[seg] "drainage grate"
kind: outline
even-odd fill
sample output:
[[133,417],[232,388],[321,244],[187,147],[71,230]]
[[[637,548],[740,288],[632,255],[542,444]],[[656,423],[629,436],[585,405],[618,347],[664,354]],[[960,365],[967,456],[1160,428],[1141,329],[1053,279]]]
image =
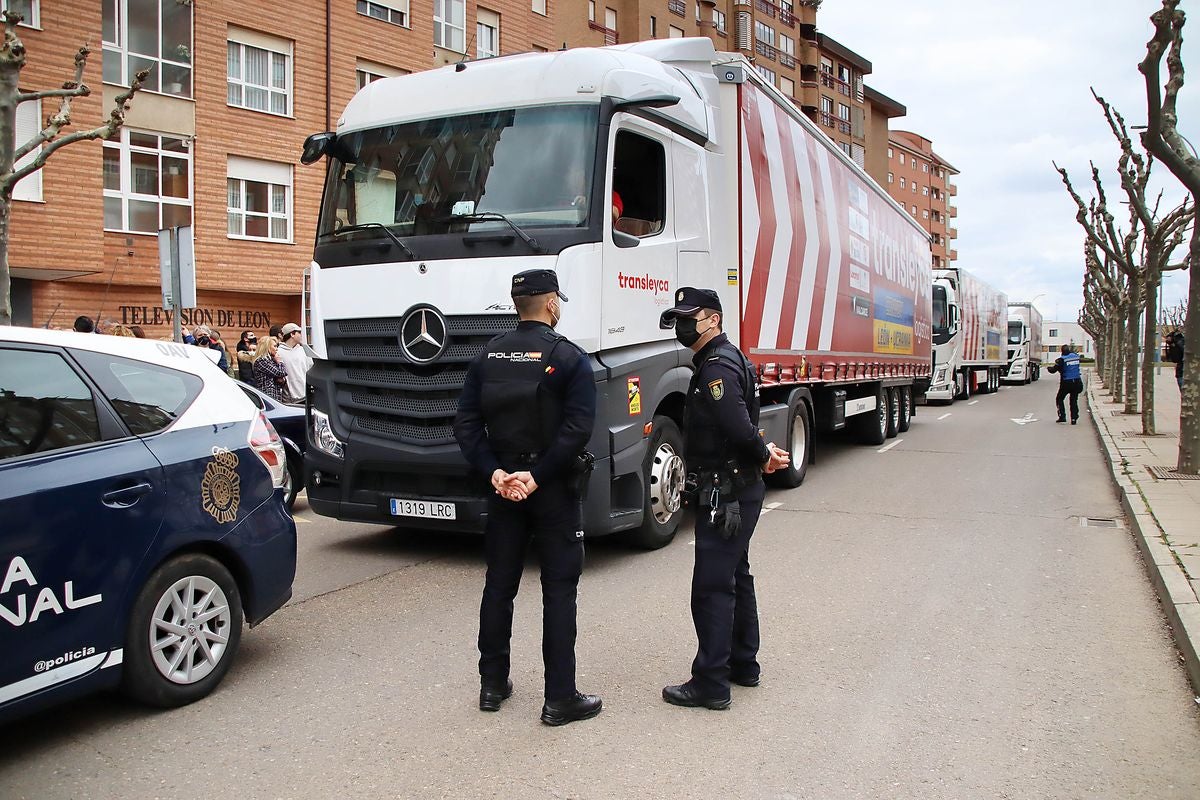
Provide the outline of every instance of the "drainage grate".
[[1116,528],[1120,526],[1117,520],[1112,518],[1100,518],[1080,517],[1080,523],[1081,527],[1106,528]]
[[1178,433],[1170,432],[1151,434],[1145,434],[1133,431],[1129,431],[1122,434],[1125,438],[1178,438]]
[[1164,466],[1154,466],[1146,465],[1146,469],[1155,479],[1164,480],[1200,480],[1200,475],[1181,473],[1177,472],[1174,467]]

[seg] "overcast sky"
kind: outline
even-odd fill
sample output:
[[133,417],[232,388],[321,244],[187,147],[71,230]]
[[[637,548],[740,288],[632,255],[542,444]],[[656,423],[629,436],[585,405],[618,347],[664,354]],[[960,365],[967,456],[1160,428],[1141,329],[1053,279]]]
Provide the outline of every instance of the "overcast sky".
[[[891,120],[891,128],[914,131],[932,140],[935,151],[962,172],[957,178],[958,264],[1007,292],[1010,300],[1029,300],[1043,293],[1036,304],[1046,319],[1075,320],[1081,301],[1083,233],[1074,219],[1074,207],[1050,161],[1067,167],[1078,190],[1087,189],[1090,158],[1110,175],[1105,185],[1112,207],[1123,195],[1114,173],[1118,149],[1088,86],[1112,102],[1131,125],[1146,123],[1144,80],[1137,69],[1152,31],[1149,16],[1162,4],[1157,0],[926,0],[902,4],[891,0],[825,0],[818,13],[818,28],[874,64],[866,83],[907,106],[908,116]],[[1184,29],[1184,62],[1189,82],[1179,97],[1180,130],[1200,147],[1200,0],[1184,0],[1181,5],[1190,17]],[[1171,305],[1186,296],[1187,275],[1176,271],[1164,281],[1164,304]],[[1160,183],[1174,207],[1185,195],[1164,167],[1159,164]]]

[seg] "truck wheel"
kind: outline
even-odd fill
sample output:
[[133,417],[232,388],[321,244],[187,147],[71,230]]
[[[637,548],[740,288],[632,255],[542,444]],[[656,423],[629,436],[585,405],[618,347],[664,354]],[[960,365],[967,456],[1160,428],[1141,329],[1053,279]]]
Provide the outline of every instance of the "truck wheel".
[[810,458],[811,440],[810,422],[806,405],[803,400],[795,398],[789,408],[789,430],[788,439],[785,445],[791,456],[788,467],[764,476],[764,480],[772,487],[788,489],[800,486],[805,477]]
[[861,441],[866,444],[876,446],[883,443],[887,436],[888,424],[890,416],[888,406],[887,392],[880,386],[876,393],[876,408],[871,412],[862,413],[858,415],[858,434]]
[[212,557],[193,553],[177,557],[163,564],[150,576],[134,603],[125,640],[123,691],[140,702],[161,707],[176,707],[201,699],[214,689],[229,669],[239,645],[243,618],[240,594],[236,583],[227,569]]
[[900,427],[900,413],[899,387],[889,387],[886,392],[888,415],[886,431],[886,438],[893,438],[898,434]]
[[905,432],[909,430],[911,423],[913,406],[912,403],[912,388],[908,386],[897,388],[900,401],[900,415],[898,427],[898,432]]
[[653,430],[643,467],[645,488],[644,515],[641,527],[631,532],[630,539],[637,546],[646,549],[658,549],[671,542],[682,517],[682,500],[686,471],[683,459],[682,436],[676,423],[667,416],[654,416]]

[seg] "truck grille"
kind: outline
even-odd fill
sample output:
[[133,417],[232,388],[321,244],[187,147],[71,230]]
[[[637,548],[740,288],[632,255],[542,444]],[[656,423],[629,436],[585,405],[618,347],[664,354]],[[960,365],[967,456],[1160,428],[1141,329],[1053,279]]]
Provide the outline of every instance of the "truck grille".
[[351,418],[351,428],[382,438],[413,445],[440,445],[454,442],[452,426],[468,365],[494,336],[515,329],[518,320],[513,314],[446,316],[447,340],[443,353],[431,364],[420,364],[409,359],[400,346],[399,335],[403,317],[394,317],[327,321],[325,331],[328,359],[333,365],[337,407]]

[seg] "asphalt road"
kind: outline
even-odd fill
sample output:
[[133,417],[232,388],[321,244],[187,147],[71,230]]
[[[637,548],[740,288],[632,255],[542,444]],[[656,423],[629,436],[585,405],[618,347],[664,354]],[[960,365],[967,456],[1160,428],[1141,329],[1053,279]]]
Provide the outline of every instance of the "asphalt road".
[[590,543],[580,599],[579,685],[604,696],[605,711],[596,719],[553,730],[540,725],[540,597],[533,566],[518,602],[513,648],[515,695],[498,715],[478,712],[474,641],[483,570],[480,542],[329,522],[300,510],[301,561],[294,602],[244,637],[239,661],[214,696],[166,714],[131,706],[116,697],[97,697],[0,729],[0,798],[260,798],[375,797],[466,798],[1200,798],[1200,714],[1135,548],[1124,528],[1080,527],[1080,517],[1119,518],[1089,418],[1076,427],[1053,424],[1052,383],[1044,381],[949,407],[921,407],[911,429],[888,449],[824,442],[804,487],[771,494],[751,550],[763,624],[763,686],[736,690],[730,711],[678,709],[660,702],[660,687],[685,679],[694,647],[687,597],[692,555],[690,533],[655,553],[638,553],[609,540]]

